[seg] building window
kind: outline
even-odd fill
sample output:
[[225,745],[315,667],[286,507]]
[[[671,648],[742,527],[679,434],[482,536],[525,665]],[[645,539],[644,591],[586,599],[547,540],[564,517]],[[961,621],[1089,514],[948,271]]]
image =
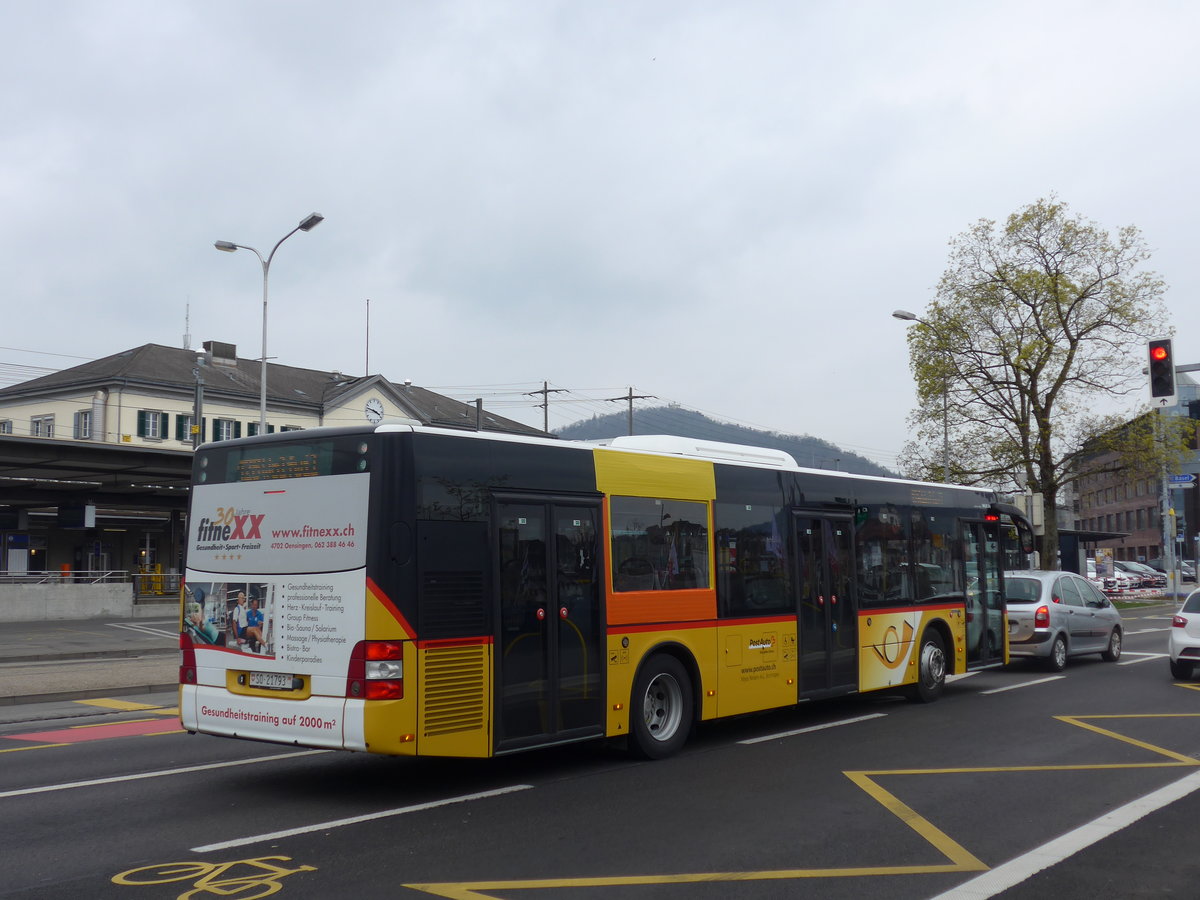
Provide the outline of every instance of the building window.
[[286,432],[303,430],[303,426],[287,425],[281,427],[280,432]]
[[213,440],[218,441],[235,439],[241,437],[241,425],[240,421],[229,419],[219,418],[214,420],[213,436]]
[[138,410],[137,415],[137,435],[143,439],[160,440],[165,439],[168,426],[168,417],[166,413],[146,410]]
[[49,438],[54,436],[54,415],[32,416],[30,433],[32,436],[47,437]]
[[[247,426],[247,436],[255,436],[259,434],[259,422],[255,421],[253,422],[249,422]],[[271,434],[275,432],[275,426],[269,423],[267,425],[267,434]]]
[[13,434],[13,424],[12,420],[0,420],[0,434]]
[[92,436],[91,425],[92,427],[92,414],[90,410],[85,410],[74,413],[74,423],[73,434],[75,439],[90,439]]
[[[187,415],[177,414],[175,418],[175,439],[190,444],[193,440],[192,427],[193,423],[193,419],[192,415]],[[204,443],[207,426],[207,418],[201,417],[198,434],[199,442]]]

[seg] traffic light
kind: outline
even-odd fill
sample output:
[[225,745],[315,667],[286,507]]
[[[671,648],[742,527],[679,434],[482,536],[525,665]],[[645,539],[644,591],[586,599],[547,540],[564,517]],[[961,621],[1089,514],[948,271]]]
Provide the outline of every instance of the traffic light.
[[1172,341],[1169,337],[1148,341],[1150,395],[1152,400],[1159,401],[1158,405],[1166,406],[1174,403],[1176,394],[1175,379],[1175,366],[1173,358]]

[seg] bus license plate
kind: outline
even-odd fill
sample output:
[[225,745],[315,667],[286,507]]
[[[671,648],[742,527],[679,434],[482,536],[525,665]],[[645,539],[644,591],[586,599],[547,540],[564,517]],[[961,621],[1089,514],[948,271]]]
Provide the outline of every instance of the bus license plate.
[[291,690],[293,679],[291,674],[262,672],[250,672],[249,677],[249,687],[279,690]]

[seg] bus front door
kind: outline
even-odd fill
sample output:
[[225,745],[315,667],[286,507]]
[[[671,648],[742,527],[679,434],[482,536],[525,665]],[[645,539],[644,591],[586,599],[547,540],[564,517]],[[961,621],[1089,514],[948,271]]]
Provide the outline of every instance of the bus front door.
[[795,513],[793,517],[799,638],[799,695],[803,696],[826,691],[841,690],[855,685],[857,672],[855,599],[852,592],[853,560],[849,517]]
[[1002,579],[1002,555],[1000,545],[1000,526],[994,522],[964,521],[962,525],[966,587],[966,628],[968,668],[979,668],[1003,664],[1006,637],[1005,604]]
[[597,736],[604,733],[604,640],[599,557],[600,504],[592,499],[519,499],[497,500],[495,544],[499,608],[496,652],[495,737],[497,752]]

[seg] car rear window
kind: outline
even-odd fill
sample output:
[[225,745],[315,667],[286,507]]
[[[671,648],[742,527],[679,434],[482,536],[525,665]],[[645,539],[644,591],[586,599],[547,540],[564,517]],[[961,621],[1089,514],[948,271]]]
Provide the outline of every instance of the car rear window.
[[1200,613],[1200,592],[1193,592],[1186,600],[1181,608],[1181,612],[1192,613]]
[[1008,603],[1033,603],[1039,601],[1041,590],[1041,582],[1033,579],[1021,578],[1008,578],[1005,582],[1005,595]]

